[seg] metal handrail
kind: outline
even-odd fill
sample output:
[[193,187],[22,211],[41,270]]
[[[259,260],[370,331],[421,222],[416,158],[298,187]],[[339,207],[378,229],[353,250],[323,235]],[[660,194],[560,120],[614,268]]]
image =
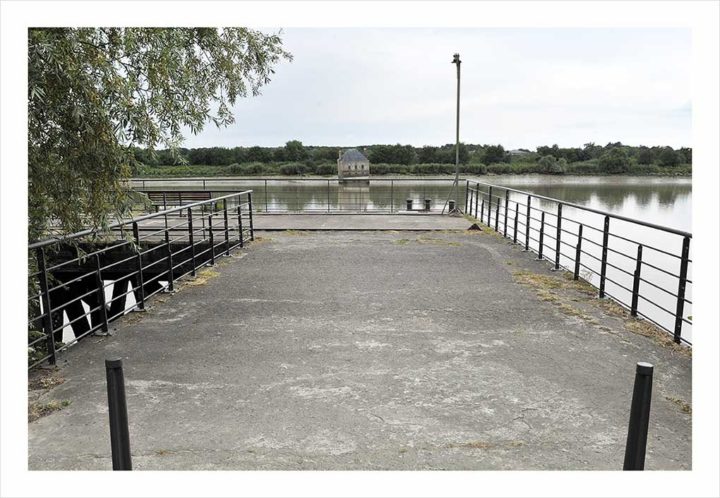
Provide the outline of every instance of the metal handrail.
[[624,221],[675,234],[692,238],[692,234],[688,232],[643,221],[634,219],[609,212],[573,203],[560,200],[507,187],[481,182],[472,182],[480,185],[484,185],[489,187],[498,188],[524,195],[529,195],[535,198],[545,200],[556,203],[560,203],[564,206],[576,208],[597,214]]
[[[207,200],[200,201],[173,208],[157,213],[152,213],[127,220],[119,221],[105,227],[105,230],[111,230],[120,227],[158,217],[163,217],[168,214],[211,203],[237,196],[254,192],[251,190],[246,190]],[[34,249],[47,246],[55,243],[62,242],[102,232],[98,227],[81,231],[60,237],[54,237],[34,242],[28,245],[28,249]]]
[[[467,192],[465,210],[477,219],[516,243],[524,245],[525,249],[537,252],[539,259],[546,259],[554,262],[555,269],[563,268],[574,273],[574,279],[579,279],[579,271],[582,267],[600,276],[599,297],[610,297],[629,309],[632,316],[645,315],[637,309],[639,299],[649,303],[674,317],[675,323],[673,330],[655,321],[651,321],[672,334],[676,343],[691,344],[682,334],[682,323],[692,325],[692,321],[684,317],[684,304],[693,304],[685,296],[686,286],[693,283],[688,276],[688,267],[691,262],[689,251],[692,234],[685,231],[662,226],[588,207],[514,189],[482,182],[471,182],[467,180],[466,185]],[[682,254],[678,255],[611,232],[610,223],[611,218],[661,231],[673,235],[681,236],[683,241]],[[643,248],[680,259],[680,272],[676,274],[642,259]],[[659,289],[676,300],[676,312],[671,311],[643,295],[640,289],[641,281]],[[567,207],[604,216],[604,229],[597,228],[562,215],[562,208]],[[640,275],[643,267],[656,270],[676,280],[678,288],[676,294]],[[637,256],[632,256],[609,246],[609,236],[637,246]],[[609,294],[605,289],[606,281],[631,294],[632,302],[628,303]],[[635,262],[635,272],[630,271],[608,261],[609,254],[615,254]],[[618,275],[632,279],[632,290],[606,274],[608,268],[618,271]],[[555,204],[558,210],[554,212],[532,205],[532,199],[541,199]],[[600,272],[583,264],[580,260],[584,255],[600,263]],[[602,235],[602,243],[582,235],[583,227]],[[583,243],[590,243],[601,251],[599,257],[582,249]],[[577,225],[578,233],[569,232],[561,226],[568,221]],[[509,198],[510,191],[528,198],[525,204]],[[564,253],[560,249],[563,244],[571,248],[575,247],[575,257]],[[562,265],[561,256],[574,263],[574,270]],[[562,233],[567,234],[576,245],[562,240]],[[557,224],[548,223],[546,215],[557,220]],[[543,252],[546,248],[552,253],[552,259]],[[539,218],[530,215],[538,211],[543,215]],[[483,209],[479,209],[478,201],[481,197]],[[498,191],[504,191],[505,196],[497,195]],[[524,242],[518,239],[518,233],[524,238]],[[529,244],[531,240],[535,243],[536,249]],[[511,220],[513,225],[511,234],[509,228]],[[518,231],[518,225],[523,227],[523,231]],[[537,239],[531,233],[539,234]],[[512,213],[514,219],[508,219]],[[521,214],[520,205],[524,208]]]
[[[120,243],[109,241],[109,245],[88,254],[64,256],[63,252],[53,255],[61,262],[46,261],[46,248],[53,244],[59,246],[64,243],[84,237],[91,237],[91,241],[96,241],[96,236],[107,232],[96,229],[89,229],[66,236],[39,241],[28,246],[38,265],[38,272],[31,272],[30,279],[38,284],[39,292],[33,290],[29,300],[33,305],[33,316],[28,318],[29,330],[39,332],[39,337],[28,338],[28,348],[45,341],[47,347],[38,351],[42,357],[36,359],[28,368],[32,368],[46,361],[55,364],[57,354],[87,335],[101,329],[107,331],[109,322],[128,312],[127,302],[124,309],[118,312],[115,302],[137,291],[135,308],[143,309],[148,298],[167,288],[173,290],[173,282],[207,264],[254,239],[252,207],[252,189],[227,195],[196,202],[165,211],[141,216],[113,224],[107,230],[123,226],[132,234],[134,245],[129,239]],[[167,220],[167,213],[185,211],[189,214],[183,221],[141,236],[138,223],[159,218]],[[68,326],[72,326],[76,338],[65,344],[57,344],[54,336]],[[105,290],[118,282],[131,282],[131,290],[113,289],[113,296],[108,301]],[[192,208],[211,204],[212,208],[208,214],[193,214]],[[68,323],[56,323],[57,312],[68,312]],[[116,260],[108,257],[109,250],[126,247]],[[158,289],[145,296],[145,287],[153,281]],[[68,280],[58,282],[50,277],[69,273]],[[89,311],[76,312],[80,302],[88,306]],[[70,289],[71,295],[53,293],[61,288]],[[140,246],[141,242],[158,243],[144,250]],[[151,235],[163,234],[164,240],[150,239]],[[197,254],[196,246],[205,247],[209,241],[209,247]],[[108,269],[115,281],[106,283]],[[194,237],[199,231],[208,232],[208,236]],[[145,278],[149,269],[154,267],[151,278]],[[237,201],[231,207],[226,200],[232,198]],[[207,252],[211,253],[209,259],[200,257]],[[167,287],[158,283],[162,280],[168,280]],[[171,233],[181,232],[181,236],[170,236]],[[127,257],[128,249],[135,254]],[[78,333],[75,324],[82,325]],[[212,226],[213,216],[218,221]],[[130,267],[117,267],[125,263]],[[75,271],[83,274],[75,277]]]

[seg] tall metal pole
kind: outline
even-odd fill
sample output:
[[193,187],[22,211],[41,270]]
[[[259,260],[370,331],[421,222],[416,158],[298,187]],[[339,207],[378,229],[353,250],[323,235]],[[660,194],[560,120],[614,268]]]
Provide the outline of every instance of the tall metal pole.
[[[459,196],[459,135],[460,113],[460,78],[461,62],[459,53],[454,53],[452,63],[456,64],[457,76],[456,117],[456,138],[455,171],[454,187],[455,193],[455,199],[457,200]],[[455,212],[460,212],[460,209],[456,207]]]

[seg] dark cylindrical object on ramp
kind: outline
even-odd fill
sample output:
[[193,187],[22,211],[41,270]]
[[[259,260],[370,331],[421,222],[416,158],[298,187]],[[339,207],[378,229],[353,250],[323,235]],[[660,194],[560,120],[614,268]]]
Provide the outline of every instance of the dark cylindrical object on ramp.
[[126,398],[122,363],[122,359],[105,359],[106,370],[111,443],[112,459],[113,470],[132,470]]
[[644,470],[645,459],[651,402],[653,365],[648,363],[638,362],[636,369],[636,373],[631,408],[623,470]]

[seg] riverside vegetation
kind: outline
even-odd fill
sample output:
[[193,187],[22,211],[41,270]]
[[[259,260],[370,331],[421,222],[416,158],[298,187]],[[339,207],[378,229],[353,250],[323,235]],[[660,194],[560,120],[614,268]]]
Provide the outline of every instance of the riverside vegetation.
[[[686,176],[691,174],[692,150],[688,148],[674,149],[668,146],[629,146],[616,142],[601,146],[589,143],[581,147],[561,148],[557,146],[540,146],[534,151],[523,149],[508,151],[501,145],[484,145],[460,144],[460,172],[464,174],[553,174],[594,175],[613,174],[671,176]],[[336,174],[336,161],[338,151],[346,147],[306,146],[294,139],[281,147],[182,148],[153,151],[138,148],[134,149],[133,175],[145,177],[216,176],[284,176],[309,175],[330,176]],[[372,175],[423,175],[454,174],[455,151],[454,145],[416,147],[398,144],[359,146],[372,162]]]

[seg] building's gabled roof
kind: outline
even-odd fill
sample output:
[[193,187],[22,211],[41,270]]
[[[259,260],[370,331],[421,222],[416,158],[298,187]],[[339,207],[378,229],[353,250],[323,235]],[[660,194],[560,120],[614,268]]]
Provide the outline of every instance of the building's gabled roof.
[[341,157],[341,162],[350,162],[369,161],[361,152],[356,149],[349,149],[344,152]]

